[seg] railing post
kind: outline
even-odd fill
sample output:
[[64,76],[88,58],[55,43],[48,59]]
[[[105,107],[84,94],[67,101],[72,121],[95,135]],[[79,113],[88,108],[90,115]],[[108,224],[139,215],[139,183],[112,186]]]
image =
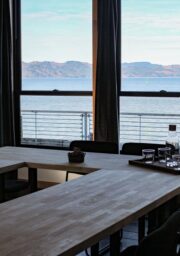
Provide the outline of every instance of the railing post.
[[37,144],[37,111],[36,110],[34,111],[35,115],[35,141]]
[[141,135],[142,129],[141,131],[142,127],[142,117],[143,116],[139,115],[139,142],[141,142]]
[[83,141],[84,135],[84,113],[82,113],[81,116],[81,138]]
[[88,123],[87,121],[88,128],[87,126],[88,134],[88,140],[92,140],[92,135],[90,131],[90,115],[91,114],[87,113],[87,119]]
[[86,141],[88,138],[88,131],[87,133],[88,129],[88,117],[87,112],[84,112],[84,137]]

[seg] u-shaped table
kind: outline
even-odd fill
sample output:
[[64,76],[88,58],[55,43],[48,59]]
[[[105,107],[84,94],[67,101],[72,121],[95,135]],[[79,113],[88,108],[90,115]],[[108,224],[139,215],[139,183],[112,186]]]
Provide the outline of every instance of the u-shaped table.
[[[62,184],[4,203],[0,205],[0,255],[3,256],[11,255],[16,256],[55,256],[57,255],[72,256],[95,244],[110,234],[112,242],[117,240],[118,231],[126,225],[139,218],[166,202],[180,193],[180,177],[175,175],[136,167],[128,165],[128,160],[135,158],[131,156],[107,154],[95,153],[86,153],[85,162],[81,164],[69,164],[66,151],[29,148],[4,147],[0,149],[0,173],[9,171],[16,168],[25,166],[33,170],[39,168],[57,170],[71,170],[89,174],[75,180]],[[112,256],[119,255],[119,248],[115,247],[110,250]]]

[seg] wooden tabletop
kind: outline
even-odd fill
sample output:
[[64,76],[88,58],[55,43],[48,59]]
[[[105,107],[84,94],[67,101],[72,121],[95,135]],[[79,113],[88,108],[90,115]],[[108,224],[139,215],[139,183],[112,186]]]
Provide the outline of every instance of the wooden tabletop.
[[[31,256],[41,256],[39,255],[52,256],[59,255],[72,256],[86,248],[94,244],[103,238],[114,233],[126,225],[167,201],[180,193],[179,176],[152,171],[130,166],[125,156],[117,155],[111,155],[108,159],[106,154],[88,154],[85,165],[89,168],[96,165],[99,169],[101,164],[110,167],[111,163],[113,167],[118,164],[119,168],[114,170],[103,169],[64,184],[55,186],[33,194],[0,205],[0,256],[6,256],[13,255],[22,256],[26,255]],[[30,155],[26,155],[27,151],[32,152],[30,149],[24,150],[17,149],[16,153],[11,158],[22,160],[29,163],[32,159],[35,163],[43,163],[43,155],[40,154],[40,160],[38,161],[37,153],[43,150],[36,150]],[[61,151],[57,152],[49,150],[44,151],[44,164],[53,164],[50,159],[54,156],[55,164],[58,168],[58,158],[57,154],[61,155]],[[12,151],[6,148],[0,150],[1,157],[8,155],[7,151]],[[64,160],[63,164],[68,165]],[[95,162],[92,162],[93,157]]]
[[0,159],[10,159],[25,162],[26,166],[33,168],[40,168],[58,170],[71,170],[80,172],[85,173],[89,173],[101,169],[121,169],[122,166],[124,166],[124,161],[121,159],[127,160],[126,163],[128,166],[128,159],[134,159],[134,156],[130,156],[124,155],[122,156],[118,154],[114,154],[92,153],[86,153],[85,159],[84,163],[79,164],[75,163],[69,163],[67,153],[68,155],[68,151],[58,150],[40,149],[34,148],[12,147],[4,147],[0,149]]
[[25,163],[23,161],[15,160],[4,159],[0,159],[0,174],[9,172],[10,171],[20,168],[25,166]]

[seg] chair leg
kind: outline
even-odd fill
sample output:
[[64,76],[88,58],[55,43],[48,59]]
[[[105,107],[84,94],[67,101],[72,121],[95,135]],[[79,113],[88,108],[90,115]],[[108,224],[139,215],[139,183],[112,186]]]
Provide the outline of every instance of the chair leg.
[[121,231],[117,231],[117,232],[111,235],[110,238],[110,256],[119,256],[120,254],[120,234],[119,232]]
[[37,181],[37,169],[35,168],[29,168],[28,171],[28,177],[30,185],[30,192],[32,193],[37,191],[38,190]]
[[67,183],[68,179],[69,173],[70,172],[66,171],[66,176],[65,180]]
[[120,241],[123,237],[123,229],[121,229],[120,232]]
[[85,252],[86,256],[90,256],[88,252],[88,249],[85,249]]
[[96,244],[91,247],[91,256],[98,256],[99,254],[99,243]]
[[145,216],[142,216],[142,217],[138,219],[138,243],[142,242],[141,241],[145,236]]
[[158,227],[158,209],[156,209],[152,211],[148,214],[148,227],[147,234],[149,234],[153,231]]

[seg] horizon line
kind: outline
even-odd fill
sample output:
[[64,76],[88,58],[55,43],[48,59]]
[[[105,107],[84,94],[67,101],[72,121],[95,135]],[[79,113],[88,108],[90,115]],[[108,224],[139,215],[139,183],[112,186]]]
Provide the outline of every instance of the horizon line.
[[[51,60],[40,60],[26,61],[22,60],[21,63],[25,63],[27,64],[35,62],[40,62],[38,63],[47,62],[53,62],[59,64],[63,64],[69,62],[75,62],[86,63],[91,65],[93,64],[87,61],[73,60],[67,60],[63,62],[59,62]],[[156,63],[149,61],[134,61],[130,62],[124,61],[125,62],[121,62],[121,64],[125,64],[140,63],[148,63],[154,65],[169,66],[179,66],[180,64],[179,62],[179,64],[175,63],[177,64],[168,64]]]

